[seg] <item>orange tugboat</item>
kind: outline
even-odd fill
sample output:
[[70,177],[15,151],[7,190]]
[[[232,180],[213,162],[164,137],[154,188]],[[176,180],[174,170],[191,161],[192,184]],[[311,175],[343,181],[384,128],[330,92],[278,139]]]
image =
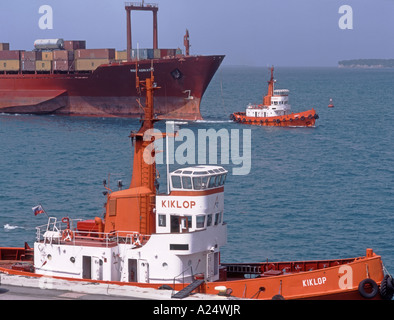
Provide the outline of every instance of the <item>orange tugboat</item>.
[[289,90],[283,89],[275,90],[274,87],[275,80],[273,75],[274,67],[271,67],[271,77],[268,83],[268,92],[265,97],[264,95],[263,104],[255,105],[249,104],[247,107],[246,112],[236,112],[229,117],[236,122],[255,125],[292,127],[311,127],[315,125],[315,122],[319,117],[313,108],[307,111],[296,113],[291,113],[291,107],[289,103]]
[[[90,220],[81,220],[64,217],[59,221],[54,217],[48,217],[48,223],[36,228],[37,236],[33,248],[25,244],[24,248],[0,248],[0,276],[2,284],[27,286],[84,292],[88,290],[102,290],[101,294],[126,295],[137,292],[139,297],[168,299],[173,298],[183,299],[191,295],[195,299],[391,299],[394,292],[392,277],[385,272],[381,258],[370,249],[366,249],[366,255],[354,258],[312,261],[237,263],[220,263],[220,251],[227,241],[227,225],[224,221],[224,186],[228,171],[219,166],[197,166],[179,169],[169,174],[168,193],[159,193],[156,188],[156,172],[154,140],[164,138],[163,134],[154,132],[153,92],[158,89],[151,71],[151,77],[143,81],[136,76],[137,88],[143,87],[146,91],[146,102],[142,126],[138,132],[132,132],[130,136],[134,143],[134,159],[132,179],[129,189],[114,191],[105,183],[107,201],[104,218],[97,217]],[[42,206],[34,207],[34,214],[43,213]]]

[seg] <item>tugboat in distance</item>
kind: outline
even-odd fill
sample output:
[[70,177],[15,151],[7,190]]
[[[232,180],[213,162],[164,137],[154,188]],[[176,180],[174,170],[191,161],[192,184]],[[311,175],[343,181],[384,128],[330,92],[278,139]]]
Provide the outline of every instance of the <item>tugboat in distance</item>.
[[291,113],[291,107],[289,103],[289,90],[285,89],[274,89],[274,83],[276,82],[273,75],[274,67],[271,67],[271,77],[268,83],[268,92],[265,97],[264,95],[263,104],[254,105],[250,104],[246,107],[246,112],[236,112],[229,117],[236,122],[255,125],[292,127],[311,127],[315,125],[315,122],[319,117],[313,108],[307,111],[296,113]]

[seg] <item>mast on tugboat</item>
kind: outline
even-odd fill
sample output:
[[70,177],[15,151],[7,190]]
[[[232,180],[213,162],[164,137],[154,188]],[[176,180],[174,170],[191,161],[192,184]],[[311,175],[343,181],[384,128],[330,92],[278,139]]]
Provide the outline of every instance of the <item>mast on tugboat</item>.
[[[153,61],[152,63],[150,77],[140,81],[138,74],[138,63],[136,63],[136,86],[137,90],[146,90],[146,100],[143,108],[143,112],[142,124],[138,132],[131,132],[130,136],[134,145],[134,159],[131,183],[129,189],[124,190],[112,194],[108,194],[106,209],[105,226],[105,232],[136,230],[139,234],[150,235],[155,232],[155,221],[154,208],[156,192],[155,181],[156,177],[156,173],[154,141],[156,137],[153,133],[154,123],[159,120],[154,118],[154,110],[153,101],[154,91],[158,90],[159,88],[154,81],[153,68]],[[153,161],[146,161],[148,156]]]

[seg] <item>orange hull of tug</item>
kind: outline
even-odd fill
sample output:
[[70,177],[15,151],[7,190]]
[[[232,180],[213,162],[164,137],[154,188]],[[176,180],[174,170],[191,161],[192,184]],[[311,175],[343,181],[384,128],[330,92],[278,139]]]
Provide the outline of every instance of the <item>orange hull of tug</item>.
[[[312,261],[274,262],[267,262],[252,264],[262,273],[254,278],[245,278],[233,277],[234,273],[228,265],[224,264],[221,266],[230,269],[222,272],[220,281],[206,282],[193,292],[217,295],[220,287],[224,287],[229,296],[245,299],[254,299],[263,300],[280,299],[291,300],[295,299],[324,300],[358,300],[371,299],[378,300],[385,299],[382,295],[380,287],[383,282],[384,276],[381,257],[375,254],[371,249],[367,249],[366,256],[348,259]],[[145,283],[109,281],[71,278],[54,276],[53,278],[75,282],[90,282],[158,289],[164,285],[168,285],[177,291],[182,289],[189,284]],[[10,265],[15,261],[0,259],[0,273],[36,278],[45,277],[26,270],[16,269]],[[22,254],[26,250],[22,248],[1,248],[0,252],[5,251],[12,253],[16,250]],[[240,270],[249,264],[238,264]],[[365,281],[369,282],[362,289],[360,284]],[[25,262],[29,261],[19,257],[18,261]],[[368,284],[375,283],[375,289]]]
[[311,127],[315,125],[315,122],[318,117],[314,109],[298,113],[294,113],[287,115],[272,117],[249,117],[243,112],[238,112],[233,114],[232,117],[234,121],[246,124],[266,126],[296,127]]

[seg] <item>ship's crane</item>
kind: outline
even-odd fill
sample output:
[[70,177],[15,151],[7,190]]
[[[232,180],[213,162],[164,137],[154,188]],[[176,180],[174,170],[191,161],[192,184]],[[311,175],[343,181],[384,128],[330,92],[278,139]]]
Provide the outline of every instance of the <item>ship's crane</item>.
[[127,13],[127,58],[129,61],[131,57],[132,43],[132,38],[131,17],[131,11],[153,11],[153,49],[158,49],[158,25],[157,20],[158,4],[150,3],[145,4],[143,0],[142,2],[125,2],[125,9]]

